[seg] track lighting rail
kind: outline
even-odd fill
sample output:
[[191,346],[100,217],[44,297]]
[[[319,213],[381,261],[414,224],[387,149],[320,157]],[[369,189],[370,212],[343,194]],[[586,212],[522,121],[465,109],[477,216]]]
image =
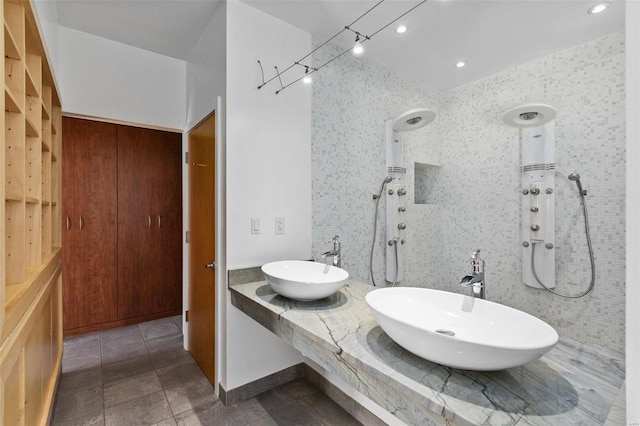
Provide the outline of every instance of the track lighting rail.
[[[274,66],[277,74],[265,81],[264,72],[260,59],[257,62],[260,67],[262,75],[262,83],[256,87],[260,89],[276,79],[280,82],[280,88],[274,92],[277,95],[285,89],[325,67],[351,50],[352,46],[344,50],[319,66],[315,67],[303,63],[303,61],[346,31],[351,31],[356,35],[355,44],[361,44],[372,39],[376,35],[429,0],[421,0],[421,1],[399,16],[380,28],[370,35],[362,34],[351,27],[359,21],[384,2],[386,0],[380,0],[360,16],[310,52],[298,60],[293,63],[282,71],[279,71],[277,66]],[[304,75],[284,85],[281,76],[297,66],[305,67],[305,71]]]

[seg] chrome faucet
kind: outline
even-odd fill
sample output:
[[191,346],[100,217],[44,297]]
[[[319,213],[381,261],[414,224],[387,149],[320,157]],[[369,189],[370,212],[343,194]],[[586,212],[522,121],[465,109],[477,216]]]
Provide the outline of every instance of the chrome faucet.
[[341,267],[341,245],[339,241],[339,236],[335,235],[332,240],[326,243],[333,243],[333,250],[328,251],[322,254],[323,260],[324,258],[326,262],[327,257],[333,257],[332,265],[337,267]]
[[460,284],[465,287],[471,287],[472,291],[472,297],[478,297],[485,300],[485,280],[484,269],[485,261],[479,257],[480,249],[477,249],[472,255],[470,261],[472,266],[472,270],[470,274],[465,276],[460,280]]

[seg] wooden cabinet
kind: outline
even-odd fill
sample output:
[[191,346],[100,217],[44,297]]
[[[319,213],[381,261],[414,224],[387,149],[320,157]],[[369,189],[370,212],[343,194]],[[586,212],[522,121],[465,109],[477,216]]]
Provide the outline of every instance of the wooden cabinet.
[[117,212],[117,125],[69,118],[63,120],[63,133],[65,137],[65,148],[62,158],[63,182],[63,237],[64,308],[63,313],[65,330],[117,320],[117,230],[116,226]]
[[3,50],[4,72],[0,77],[5,94],[0,100],[4,113],[0,118],[3,136],[0,140],[0,191],[3,201],[0,208],[0,425],[46,425],[49,419],[62,356],[60,184],[61,134],[61,107],[55,84],[41,40],[31,4],[27,1],[3,1],[0,8],[4,29],[0,46]]
[[177,134],[131,127],[118,126],[118,243],[119,256],[118,275],[118,307],[121,320],[161,312],[180,310],[181,305],[182,258],[181,235],[182,224],[181,207],[181,136]]
[[64,281],[65,333],[69,334],[111,327],[179,313],[182,305],[182,233],[181,134],[64,117],[65,151],[63,158],[64,198],[65,202]]

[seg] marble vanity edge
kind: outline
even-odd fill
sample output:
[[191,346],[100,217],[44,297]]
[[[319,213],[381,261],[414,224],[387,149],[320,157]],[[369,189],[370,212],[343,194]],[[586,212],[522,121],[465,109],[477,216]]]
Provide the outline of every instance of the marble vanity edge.
[[[285,309],[276,310],[275,306],[268,306],[245,295],[234,286],[230,286],[232,304],[269,330],[297,349],[304,355],[330,371],[334,372],[352,387],[403,421],[413,424],[449,425],[453,423],[457,425],[472,425],[476,423],[451,411],[449,407],[439,402],[437,396],[430,398],[383,372],[378,371],[345,352],[333,342],[331,337],[323,338],[303,329],[283,315],[289,310]],[[379,391],[387,388],[395,381],[394,389],[402,388],[405,399],[411,402],[411,408],[391,406]],[[340,290],[353,297],[349,290],[349,284],[355,284],[348,282],[346,286]],[[257,284],[268,285],[265,281],[244,284]]]
[[228,284],[230,288],[233,285],[240,284],[244,284],[263,280],[264,276],[262,272],[261,267],[253,267],[244,269],[228,270]]

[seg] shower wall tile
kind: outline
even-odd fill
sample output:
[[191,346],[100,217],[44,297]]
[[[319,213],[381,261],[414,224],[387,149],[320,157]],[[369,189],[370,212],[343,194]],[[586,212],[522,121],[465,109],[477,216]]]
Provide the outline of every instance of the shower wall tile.
[[[355,280],[371,283],[369,267],[375,204],[371,195],[377,192],[386,173],[384,135],[384,121],[410,108],[427,107],[437,111],[437,118],[430,126],[404,135],[407,173],[405,180],[408,196],[405,272],[403,285],[428,287],[457,292],[467,291],[457,283],[468,271],[470,253],[479,247],[486,261],[487,298],[533,314],[552,324],[562,336],[624,352],[625,207],[624,33],[616,33],[530,62],[441,93],[413,82],[402,79],[375,63],[345,55],[314,75],[312,120],[313,252],[316,258],[329,248],[329,239],[338,234],[342,242],[343,266]],[[596,285],[593,293],[579,300],[563,299],[541,290],[529,288],[521,282],[520,187],[520,157],[519,130],[502,124],[502,114],[517,104],[536,101],[551,104],[559,111],[556,120],[556,290],[574,295],[589,287],[589,261],[581,208],[575,186],[565,178],[571,172],[579,173],[588,192],[587,203],[596,262]],[[373,269],[377,284],[384,283],[384,197],[380,203]],[[415,180],[414,162],[443,166]],[[320,64],[339,50],[333,47],[320,49],[313,59]]]

